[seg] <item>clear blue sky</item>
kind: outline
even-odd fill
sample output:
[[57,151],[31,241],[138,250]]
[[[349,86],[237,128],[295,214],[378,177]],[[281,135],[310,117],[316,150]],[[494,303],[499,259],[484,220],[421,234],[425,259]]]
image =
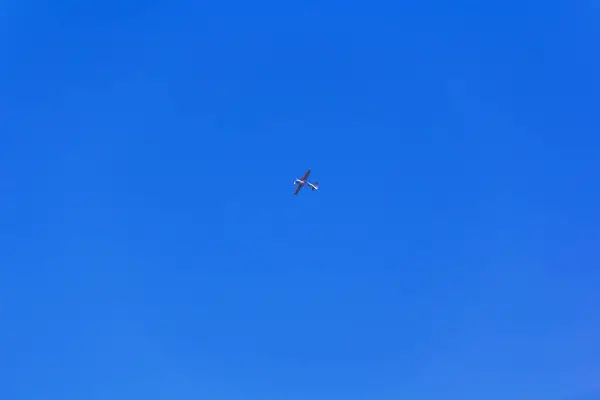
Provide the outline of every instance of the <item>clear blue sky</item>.
[[[600,398],[600,172],[600,8],[591,1],[414,2],[152,1],[9,1],[0,2],[0,214],[1,398],[7,400],[221,400],[246,399],[585,400]],[[293,196],[293,181],[309,167],[322,190]]]

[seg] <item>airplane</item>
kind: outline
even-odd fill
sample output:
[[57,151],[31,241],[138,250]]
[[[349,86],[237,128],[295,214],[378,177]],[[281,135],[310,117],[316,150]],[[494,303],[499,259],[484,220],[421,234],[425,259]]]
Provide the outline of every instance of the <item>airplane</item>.
[[312,189],[312,191],[320,189],[318,187],[318,182],[314,182],[314,184],[307,181],[308,178],[312,170],[308,169],[305,173],[301,179],[295,179],[294,181],[294,185],[298,184],[298,185],[295,190],[294,195],[297,195],[302,188],[305,184],[309,185]]

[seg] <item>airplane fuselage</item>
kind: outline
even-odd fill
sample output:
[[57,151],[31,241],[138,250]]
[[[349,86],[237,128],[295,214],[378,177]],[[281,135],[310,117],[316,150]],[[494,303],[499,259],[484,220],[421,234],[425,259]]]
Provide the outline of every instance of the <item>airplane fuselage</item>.
[[319,189],[318,188],[316,185],[311,183],[307,181],[299,180],[301,179],[296,179],[294,182],[294,184],[299,184],[300,187],[303,187],[304,185],[308,185],[315,190]]

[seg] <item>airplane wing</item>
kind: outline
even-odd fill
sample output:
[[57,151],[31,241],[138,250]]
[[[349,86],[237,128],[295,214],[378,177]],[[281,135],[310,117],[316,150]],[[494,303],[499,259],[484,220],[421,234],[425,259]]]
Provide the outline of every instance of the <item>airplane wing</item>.
[[298,184],[294,192],[294,195],[297,195],[299,191],[300,191],[303,186],[302,184]]
[[301,179],[302,181],[306,181],[308,178],[311,172],[311,171],[309,168],[305,173],[303,177]]

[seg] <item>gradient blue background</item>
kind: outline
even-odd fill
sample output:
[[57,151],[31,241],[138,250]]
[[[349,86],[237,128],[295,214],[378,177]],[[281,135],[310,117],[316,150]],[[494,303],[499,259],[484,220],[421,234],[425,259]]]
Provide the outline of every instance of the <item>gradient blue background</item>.
[[[600,399],[600,135],[600,8],[592,1],[575,1],[261,2],[47,1],[8,0],[0,3],[0,183],[0,308],[0,396],[3,400],[260,399],[578,400]],[[293,181],[310,167],[322,190],[293,196]]]

